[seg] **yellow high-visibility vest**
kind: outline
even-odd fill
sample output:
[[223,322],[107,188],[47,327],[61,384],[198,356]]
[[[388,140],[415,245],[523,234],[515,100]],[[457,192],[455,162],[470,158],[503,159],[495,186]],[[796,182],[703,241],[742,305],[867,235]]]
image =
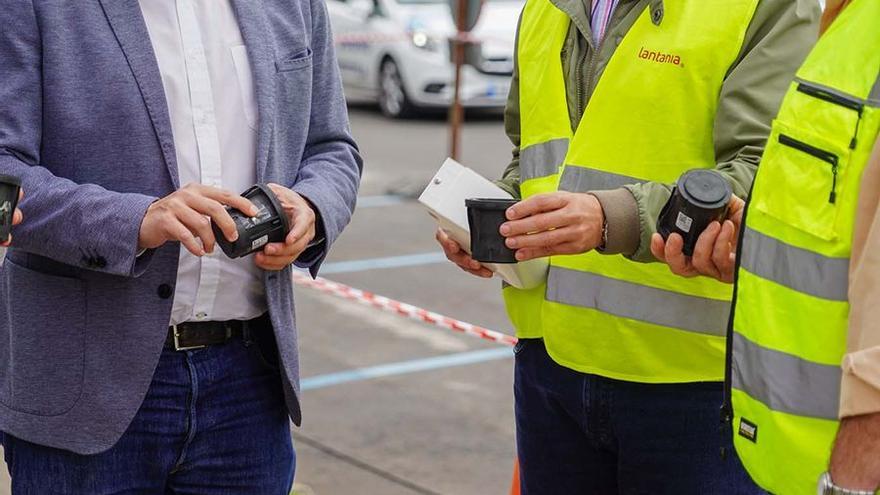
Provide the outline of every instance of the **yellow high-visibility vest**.
[[[560,54],[572,20],[549,0],[529,0],[522,17],[518,50],[520,86],[522,191],[524,196],[557,190],[580,192],[611,189],[647,181],[673,183],[688,169],[716,167],[713,128],[719,95],[725,76],[741,51],[745,35],[759,0],[665,1],[663,13],[647,8],[619,43],[593,93],[577,131],[572,133]],[[636,263],[621,256],[606,256],[593,252],[581,255],[553,257],[546,287],[527,292],[505,288],[508,311],[520,337],[544,337],[549,354],[560,364],[576,370],[629,381],[664,383],[723,380],[725,333],[731,295],[730,288],[709,279],[685,279],[672,275],[664,265]]]
[[746,214],[733,320],[731,381],[736,449],[749,472],[759,485],[777,495],[814,493],[819,477],[827,468],[838,425],[841,361],[845,352],[848,321],[848,270],[861,177],[880,130],[880,2],[873,0],[856,0],[841,14],[808,57],[789,90],[773,127]]

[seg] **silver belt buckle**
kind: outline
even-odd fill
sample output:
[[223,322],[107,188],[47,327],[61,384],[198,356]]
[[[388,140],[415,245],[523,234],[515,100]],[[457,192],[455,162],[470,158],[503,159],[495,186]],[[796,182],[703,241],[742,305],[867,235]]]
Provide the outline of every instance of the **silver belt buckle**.
[[180,333],[179,335],[178,325],[172,325],[174,348],[175,351],[182,351],[203,349],[203,348],[207,347],[206,345],[192,346],[185,347],[181,346],[179,341]]

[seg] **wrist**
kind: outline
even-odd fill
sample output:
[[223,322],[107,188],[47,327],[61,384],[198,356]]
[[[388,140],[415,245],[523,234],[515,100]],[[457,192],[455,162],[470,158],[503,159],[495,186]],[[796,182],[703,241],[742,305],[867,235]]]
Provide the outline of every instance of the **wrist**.
[[144,252],[157,247],[155,242],[152,223],[154,210],[157,206],[159,199],[157,198],[152,201],[145,209],[139,226],[137,244],[138,257],[142,256]]
[[853,482],[854,484],[847,483],[843,480],[834,478],[832,472],[825,472],[820,478],[817,491],[818,495],[874,495],[876,490],[868,488],[851,488],[851,486],[859,486],[859,482]]
[[596,250],[603,252],[605,251],[608,243],[608,223],[600,204],[600,210],[601,214],[600,225],[601,226],[599,238]]
[[880,486],[880,413],[874,413],[857,416],[845,417],[841,421],[829,463],[829,477],[838,487],[872,493]]
[[854,472],[850,469],[836,467],[832,465],[827,473],[829,479],[835,486],[861,494],[864,493],[873,494],[880,485],[880,479],[873,473],[865,472],[860,470]]

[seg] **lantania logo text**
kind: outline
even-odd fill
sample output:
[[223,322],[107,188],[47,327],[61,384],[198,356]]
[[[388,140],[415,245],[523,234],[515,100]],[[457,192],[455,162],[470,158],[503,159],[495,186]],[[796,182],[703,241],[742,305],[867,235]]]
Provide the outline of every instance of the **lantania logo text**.
[[652,51],[645,48],[641,47],[638,58],[659,63],[675,65],[681,67],[685,67],[680,56],[670,53],[666,53],[658,51]]

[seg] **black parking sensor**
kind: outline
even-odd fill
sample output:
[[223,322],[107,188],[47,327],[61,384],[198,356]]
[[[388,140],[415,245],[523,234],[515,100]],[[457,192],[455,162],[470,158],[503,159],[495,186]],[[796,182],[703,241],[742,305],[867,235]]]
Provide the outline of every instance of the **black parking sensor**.
[[672,232],[680,234],[684,239],[683,253],[688,256],[692,256],[699,236],[713,221],[721,221],[725,219],[732,194],[731,186],[725,178],[715,170],[697,169],[685,173],[679,180],[669,200],[662,210],[657,225],[657,230],[666,241]]
[[256,184],[244,192],[242,196],[250,200],[259,210],[257,216],[251,217],[234,208],[226,208],[235,223],[239,236],[237,241],[229,242],[215,223],[211,224],[217,243],[229,258],[239,258],[253,253],[269,243],[283,242],[291,227],[281,204],[274,192],[266,184]]
[[515,251],[506,246],[505,239],[500,232],[501,225],[506,222],[506,210],[519,201],[512,199],[475,199],[466,199],[465,204],[468,211],[468,217],[471,239],[471,255],[475,260],[486,263],[502,263],[509,264],[516,263]]

